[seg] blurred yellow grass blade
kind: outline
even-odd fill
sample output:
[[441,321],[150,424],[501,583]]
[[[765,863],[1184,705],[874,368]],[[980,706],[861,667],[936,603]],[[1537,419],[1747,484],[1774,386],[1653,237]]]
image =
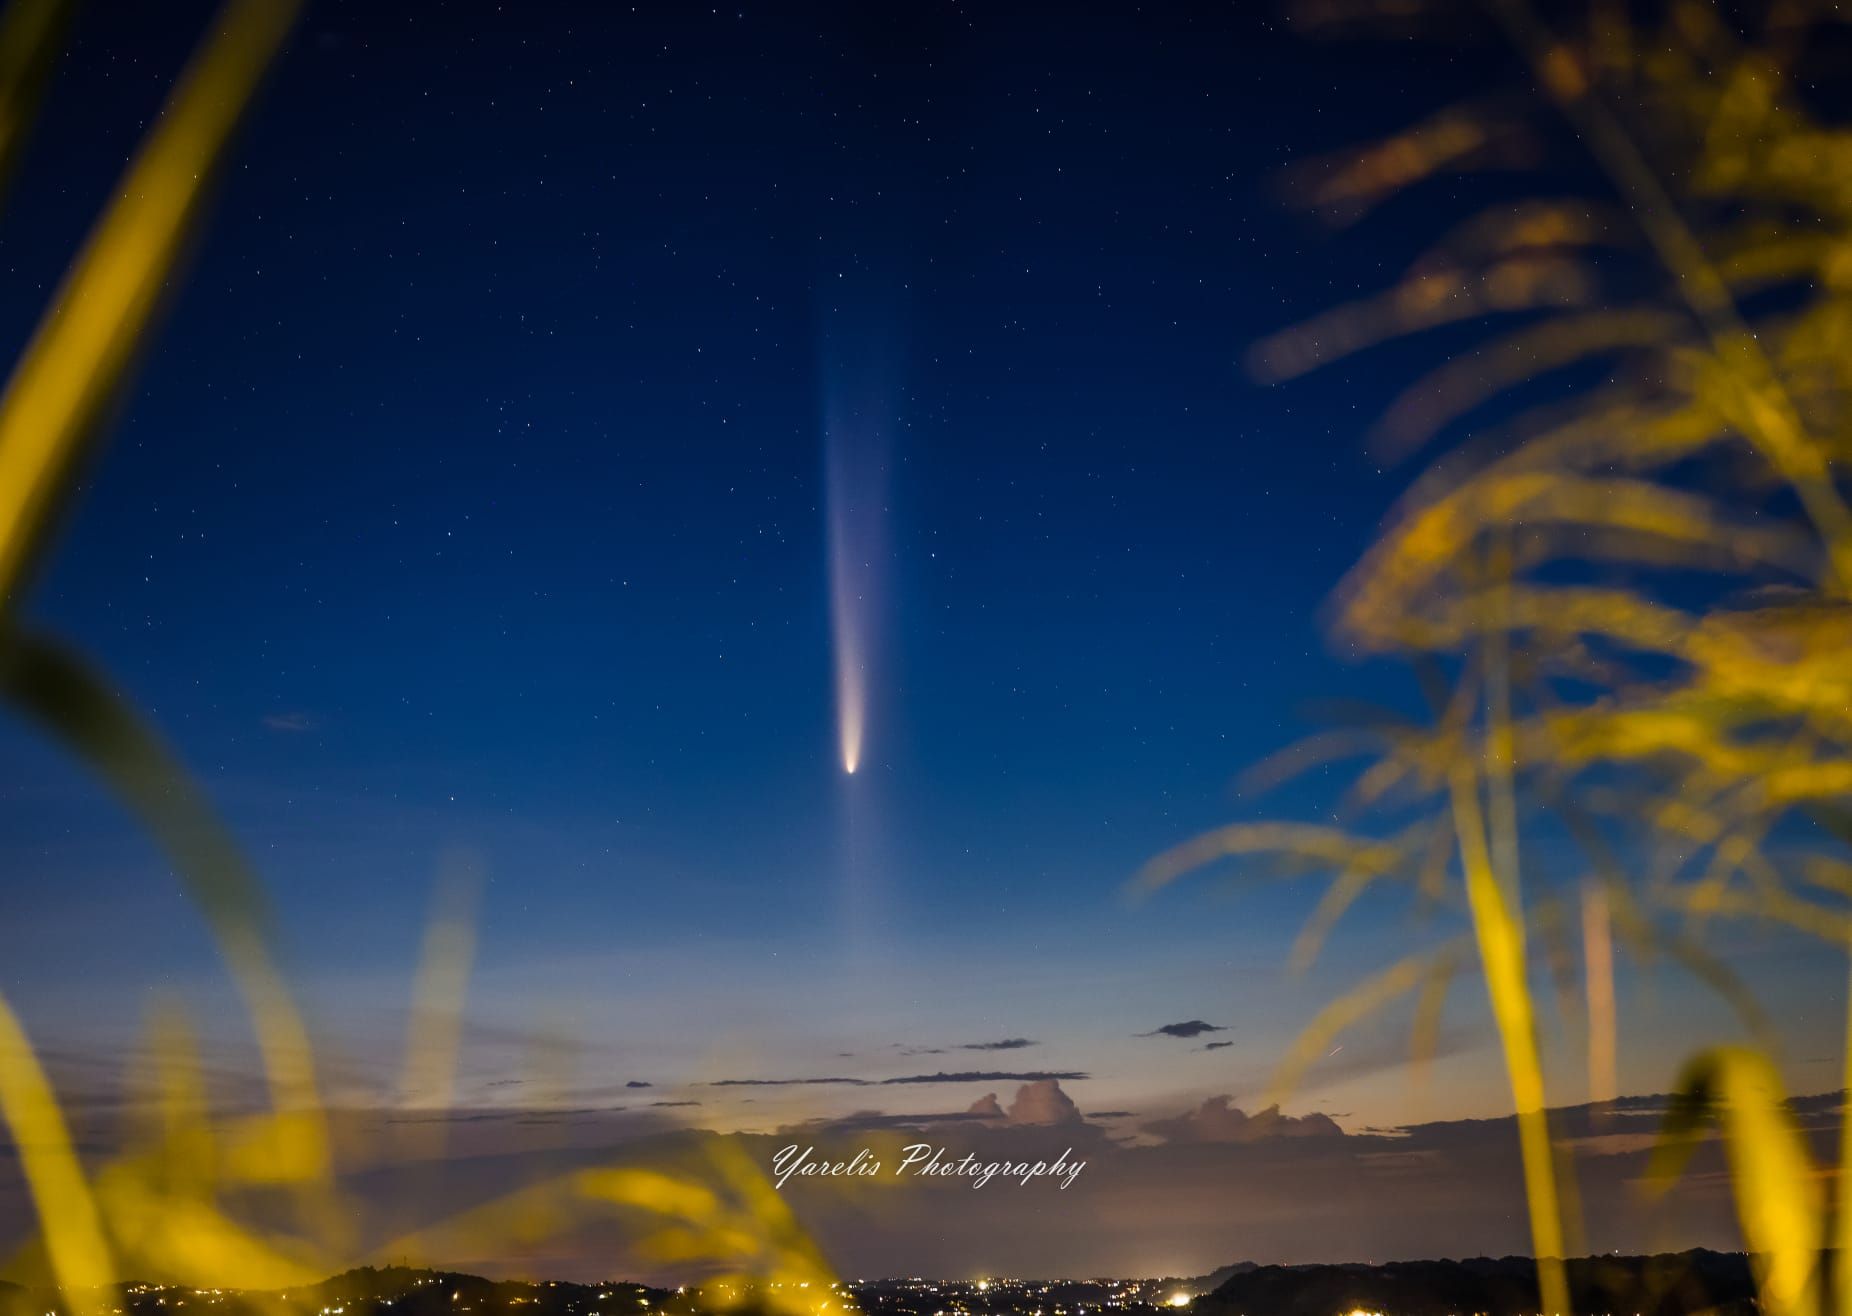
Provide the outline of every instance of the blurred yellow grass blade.
[[75,8],[74,0],[12,0],[0,16],[0,197],[6,192],[58,52],[60,39]]
[[[746,1285],[762,1286],[755,1295],[768,1311],[807,1316],[832,1301],[835,1274],[761,1168],[736,1146],[712,1140],[688,1163],[666,1170],[643,1165],[614,1165],[573,1171],[481,1205],[397,1239],[374,1252],[376,1258],[441,1260],[511,1242],[537,1242],[584,1222],[588,1203],[610,1208],[643,1231],[631,1239],[642,1252],[660,1261],[699,1262],[710,1278],[701,1298],[737,1306],[747,1298]],[[736,1289],[732,1295],[707,1291],[725,1283]]]
[[[460,1042],[464,1003],[475,946],[475,908],[482,877],[473,862],[460,857],[447,862],[440,881],[417,972],[407,1034],[400,1100],[407,1106],[443,1112],[451,1107]],[[433,1158],[440,1153],[445,1132],[443,1120],[418,1125],[418,1154]]]
[[[1363,638],[1393,632],[1393,619],[1412,610],[1443,574],[1452,571],[1484,537],[1520,526],[1537,533],[1547,529],[1560,534],[1570,550],[1581,547],[1586,531],[1604,529],[1689,550],[1695,562],[1717,562],[1722,549],[1737,563],[1803,571],[1809,566],[1793,536],[1728,516],[1712,499],[1640,479],[1521,469],[1487,474],[1432,500],[1408,507],[1340,587],[1341,625]],[[1676,633],[1681,621],[1672,610],[1623,591],[1592,586],[1563,587],[1561,592],[1521,590],[1513,600],[1514,615],[1541,625],[1560,603],[1577,601],[1592,611],[1590,622],[1627,627],[1654,638]],[[1527,614],[1523,609],[1534,598],[1543,604]]]
[[1502,1046],[1517,1119],[1531,1229],[1545,1316],[1566,1316],[1570,1309],[1564,1258],[1563,1213],[1556,1185],[1554,1158],[1547,1123],[1545,1090],[1528,979],[1522,911],[1513,904],[1494,870],[1474,772],[1463,757],[1450,773],[1450,793],[1479,958]]
[[79,453],[100,414],[113,399],[152,318],[161,289],[176,261],[227,139],[289,27],[296,8],[290,0],[233,0],[174,90],[110,206],[80,254],[16,367],[0,403],[0,606],[12,607],[60,497],[66,491]]
[[1475,354],[1450,361],[1414,384],[1393,402],[1371,433],[1372,446],[1384,457],[1399,458],[1412,452],[1454,420],[1517,385],[1593,357],[1634,349],[1664,347],[1687,327],[1684,317],[1650,308],[1606,310],[1554,317],[1496,340]]
[[307,1257],[291,1255],[231,1219],[206,1198],[166,1191],[125,1164],[100,1175],[96,1193],[120,1250],[123,1264],[138,1280],[241,1289],[270,1290],[313,1283],[326,1275],[325,1267]]
[[1598,1105],[1609,1103],[1617,1096],[1616,1059],[1616,1023],[1611,926],[1606,887],[1593,881],[1583,888],[1582,919],[1587,1020],[1587,1077],[1589,1102]]
[[146,1032],[148,1040],[135,1075],[130,1113],[135,1131],[130,1144],[150,1149],[144,1157],[155,1162],[157,1171],[172,1192],[197,1195],[205,1192],[218,1173],[218,1157],[209,1120],[207,1095],[195,1037],[181,1010],[171,1002],[162,1002],[150,1011]]
[[1326,1004],[1297,1037],[1273,1075],[1266,1099],[1269,1104],[1277,1104],[1290,1094],[1311,1066],[1336,1038],[1354,1025],[1416,989],[1435,976],[1453,971],[1446,949],[1438,953],[1424,952],[1405,957]]
[[0,997],[0,1111],[11,1134],[40,1223],[51,1265],[65,1299],[80,1316],[95,1311],[103,1287],[113,1283],[112,1263],[101,1220],[53,1090],[11,1008]]
[[1263,382],[1282,382],[1395,338],[1456,322],[1503,312],[1568,308],[1588,303],[1594,295],[1593,281],[1578,262],[1532,252],[1512,257],[1481,271],[1444,268],[1418,272],[1384,293],[1319,314],[1307,322],[1264,338],[1247,354],[1250,371]]
[[655,1213],[682,1219],[694,1224],[716,1219],[722,1210],[719,1198],[705,1186],[685,1181],[659,1171],[640,1168],[618,1168],[583,1172],[576,1178],[579,1191],[585,1195],[620,1204],[643,1208]]
[[1289,967],[1296,972],[1303,972],[1315,961],[1332,929],[1380,874],[1366,867],[1349,866],[1342,870],[1326,888],[1314,910],[1296,937],[1289,954]]
[[1598,75],[1619,76],[1631,65],[1634,42],[1631,17],[1625,0],[1595,0],[1590,9],[1590,45],[1594,70]]
[[834,1282],[835,1275],[819,1248],[761,1167],[733,1142],[712,1143],[710,1155],[721,1178],[731,1186],[758,1230],[774,1242],[778,1250],[778,1269],[787,1283],[793,1280],[826,1286]]
[[1833,1246],[1836,1264],[1834,1275],[1834,1306],[1838,1316],[1852,1316],[1852,1273],[1847,1272],[1852,1263],[1852,1094],[1852,1029],[1852,943],[1848,943],[1848,977],[1842,1061],[1842,1096],[1840,1118],[1839,1162],[1835,1179]]
[[1460,967],[1461,956],[1456,952],[1449,952],[1435,958],[1417,996],[1410,1032],[1410,1056],[1417,1078],[1423,1080],[1438,1050],[1443,1012],[1448,992]]
[[1671,278],[1671,287],[1705,331],[1722,385],[1720,401],[1770,467],[1791,487],[1821,538],[1842,591],[1852,588],[1852,512],[1833,480],[1822,449],[1809,435],[1793,398],[1737,306],[1725,281],[1680,207],[1623,124],[1595,92],[1576,53],[1555,38],[1529,0],[1492,0],[1489,7],[1533,66],[1539,80],[1617,186]]
[[315,1107],[315,1085],[306,1031],[272,963],[260,885],[204,798],[158,739],[75,654],[37,637],[13,632],[0,647],[0,694],[38,721],[103,777],[150,831],[209,920],[252,1017],[275,1099],[280,1109],[305,1110]]
[[1688,1064],[1679,1084],[1649,1175],[1662,1190],[1670,1186],[1700,1139],[1703,1126],[1715,1118],[1722,1127],[1743,1237],[1757,1274],[1762,1310],[1774,1316],[1803,1316],[1817,1308],[1821,1248],[1826,1236],[1821,1195],[1804,1139],[1791,1118],[1780,1078],[1769,1059],[1747,1048],[1721,1047],[1701,1054]]
[[707,1145],[707,1164],[726,1192],[724,1196],[699,1182],[641,1168],[586,1172],[580,1176],[581,1191],[611,1203],[666,1217],[673,1222],[644,1238],[643,1247],[659,1260],[702,1260],[723,1265],[742,1277],[771,1282],[774,1287],[761,1295],[773,1309],[796,1313],[820,1309],[810,1288],[825,1296],[836,1276],[759,1165],[730,1143],[716,1141]]
[[371,1252],[372,1264],[440,1265],[452,1257],[478,1254],[487,1249],[538,1242],[564,1231],[581,1218],[576,1208],[582,1198],[577,1185],[579,1172],[532,1184],[397,1236]]
[[1288,170],[1287,193],[1336,224],[1349,223],[1397,193],[1440,174],[1507,162],[1527,152],[1529,134],[1521,124],[1474,107],[1450,107],[1363,151],[1306,161]]
[[1135,891],[1148,891],[1165,885],[1186,873],[1223,858],[1257,854],[1278,854],[1304,858],[1322,865],[1343,866],[1383,873],[1391,871],[1406,858],[1399,846],[1352,835],[1340,829],[1307,824],[1263,823],[1234,825],[1216,829],[1161,854],[1144,864],[1134,882]]

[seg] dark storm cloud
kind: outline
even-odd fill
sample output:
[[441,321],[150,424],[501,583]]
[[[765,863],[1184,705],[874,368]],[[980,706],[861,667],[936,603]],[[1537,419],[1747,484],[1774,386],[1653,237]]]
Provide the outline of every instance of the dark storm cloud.
[[1164,1025],[1147,1033],[1139,1034],[1140,1037],[1164,1036],[1183,1039],[1191,1039],[1206,1033],[1227,1031],[1226,1026],[1212,1025],[1198,1018],[1186,1021]]
[[651,1082],[632,1080],[626,1082],[625,1087],[631,1089],[636,1089],[649,1088],[653,1086]]
[[1206,1043],[1201,1049],[1205,1051],[1211,1051],[1230,1047],[1234,1043],[1227,1041],[1217,1041]]

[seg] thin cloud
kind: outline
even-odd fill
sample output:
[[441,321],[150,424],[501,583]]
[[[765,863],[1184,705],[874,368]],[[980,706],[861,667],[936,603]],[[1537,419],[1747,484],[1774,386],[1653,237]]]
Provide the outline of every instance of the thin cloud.
[[874,1081],[847,1077],[800,1077],[796,1078],[744,1078],[709,1081],[705,1086],[724,1087],[775,1087],[798,1086],[874,1086]]
[[723,1087],[877,1086],[996,1082],[1084,1081],[1091,1075],[1081,1071],[937,1071],[932,1073],[903,1075],[879,1079],[866,1079],[838,1076],[780,1078],[737,1078],[710,1081],[704,1086]]
[[780,1133],[845,1133],[854,1131],[898,1128],[921,1129],[940,1125],[979,1122],[991,1117],[970,1112],[888,1113],[877,1111],[863,1111],[840,1117],[824,1117],[781,1126]]
[[1164,1036],[1182,1039],[1192,1039],[1203,1034],[1228,1031],[1226,1026],[1213,1025],[1200,1019],[1192,1019],[1186,1021],[1164,1025],[1147,1033],[1139,1034],[1140,1037]]
[[981,1082],[1009,1082],[1082,1081],[1091,1077],[1088,1073],[1076,1071],[1041,1071],[1019,1072],[979,1071],[942,1072],[932,1074],[903,1076],[880,1080],[881,1085]]
[[920,1047],[911,1047],[895,1042],[892,1047],[905,1057],[946,1054],[950,1051],[996,1052],[1017,1050],[1040,1045],[1039,1040],[1020,1037],[1011,1037],[997,1040],[958,1044],[954,1046]]

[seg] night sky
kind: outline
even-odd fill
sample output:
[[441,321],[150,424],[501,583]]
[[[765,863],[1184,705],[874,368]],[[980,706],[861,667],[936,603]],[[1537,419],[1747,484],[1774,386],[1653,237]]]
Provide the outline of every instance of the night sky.
[[[1285,950],[1317,890],[1195,882],[1137,904],[1125,887],[1144,859],[1212,824],[1275,812],[1316,817],[1319,782],[1257,803],[1232,791],[1238,771],[1307,730],[1322,697],[1408,698],[1397,671],[1350,664],[1323,639],[1322,606],[1416,469],[1372,460],[1363,432],[1435,344],[1399,345],[1302,384],[1261,388],[1243,366],[1256,337],[1389,280],[1461,200],[1441,185],[1338,233],[1285,203],[1283,165],[1382,133],[1501,75],[1486,46],[1308,40],[1263,5],[634,7],[457,4],[432,9],[322,1],[310,7],[240,142],[168,315],[25,612],[88,652],[174,742],[261,869],[341,1102],[380,1105],[392,1090],[419,940],[447,865],[486,873],[459,1100],[515,1107],[535,1056],[565,1046],[573,1091],[670,1101],[699,1128],[767,1130],[808,1114],[951,1112],[1042,1073],[1121,1135],[1224,1094],[1251,1107],[1288,1042],[1333,992],[1394,958],[1410,929],[1399,904],[1365,901],[1309,975],[1289,976]],[[16,720],[0,730],[0,852],[8,933],[0,984],[68,1083],[104,1085],[156,992],[185,1001],[229,1073],[245,1062],[243,1025],[202,923],[143,834],[81,767]],[[85,7],[0,225],[0,338],[16,350],[206,19],[203,5]],[[1357,1037],[1288,1106],[1362,1129],[1509,1110],[1476,979],[1463,982],[1428,1083],[1409,1084],[1402,1022]],[[1758,936],[1735,957],[1794,1031],[1791,1074],[1804,1091],[1834,1086],[1837,966]],[[1655,1093],[1724,1007],[1668,973],[1623,1018],[1623,1090]],[[855,622],[867,643],[867,734],[853,778],[839,759],[829,563],[832,496],[848,510]],[[1317,1253],[1309,1231],[1248,1248],[1206,1240],[1150,1265]],[[1000,1076],[940,1084],[713,1086],[719,1079],[900,1078],[943,1071]],[[1225,1031],[1147,1035],[1195,1019]]]

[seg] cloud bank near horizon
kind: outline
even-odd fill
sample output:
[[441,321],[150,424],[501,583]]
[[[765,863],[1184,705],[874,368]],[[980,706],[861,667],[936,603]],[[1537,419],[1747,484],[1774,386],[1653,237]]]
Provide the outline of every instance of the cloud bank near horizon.
[[[1245,1108],[1231,1092],[1176,1100],[1139,1111],[1081,1112],[1057,1073],[971,1071],[942,1081],[997,1084],[947,1100],[736,1132],[716,1130],[717,1114],[672,1085],[587,1088],[539,1105],[502,1080],[481,1086],[485,1103],[440,1112],[351,1104],[331,1113],[338,1133],[359,1145],[388,1145],[399,1122],[445,1124],[442,1171],[386,1161],[346,1176],[342,1187],[383,1221],[436,1220],[558,1174],[608,1164],[679,1166],[711,1142],[735,1145],[761,1167],[792,1142],[844,1159],[865,1146],[887,1156],[904,1143],[925,1141],[955,1156],[1016,1160],[1068,1155],[1088,1163],[1070,1190],[1000,1184],[984,1189],[911,1181],[865,1199],[848,1199],[827,1184],[792,1182],[786,1197],[844,1274],[1194,1275],[1234,1261],[1305,1262],[1506,1254],[1528,1250],[1514,1122],[1510,1117],[1351,1128],[1330,1112]],[[1552,1112],[1560,1143],[1576,1166],[1587,1228],[1582,1250],[1642,1252],[1739,1245],[1722,1159],[1713,1143],[1701,1149],[1679,1188],[1653,1202],[1639,1188],[1666,1098],[1644,1096]],[[431,1259],[465,1270],[562,1278],[688,1279],[624,1252],[623,1232],[608,1219],[538,1248],[460,1249]],[[87,1159],[105,1159],[124,1107],[98,1093],[72,1104]],[[1796,1099],[1795,1116],[1826,1153],[1837,1136],[1839,1093]],[[0,1192],[0,1234],[24,1235],[31,1219],[24,1192]],[[920,1092],[920,1083],[862,1080],[874,1092]]]

